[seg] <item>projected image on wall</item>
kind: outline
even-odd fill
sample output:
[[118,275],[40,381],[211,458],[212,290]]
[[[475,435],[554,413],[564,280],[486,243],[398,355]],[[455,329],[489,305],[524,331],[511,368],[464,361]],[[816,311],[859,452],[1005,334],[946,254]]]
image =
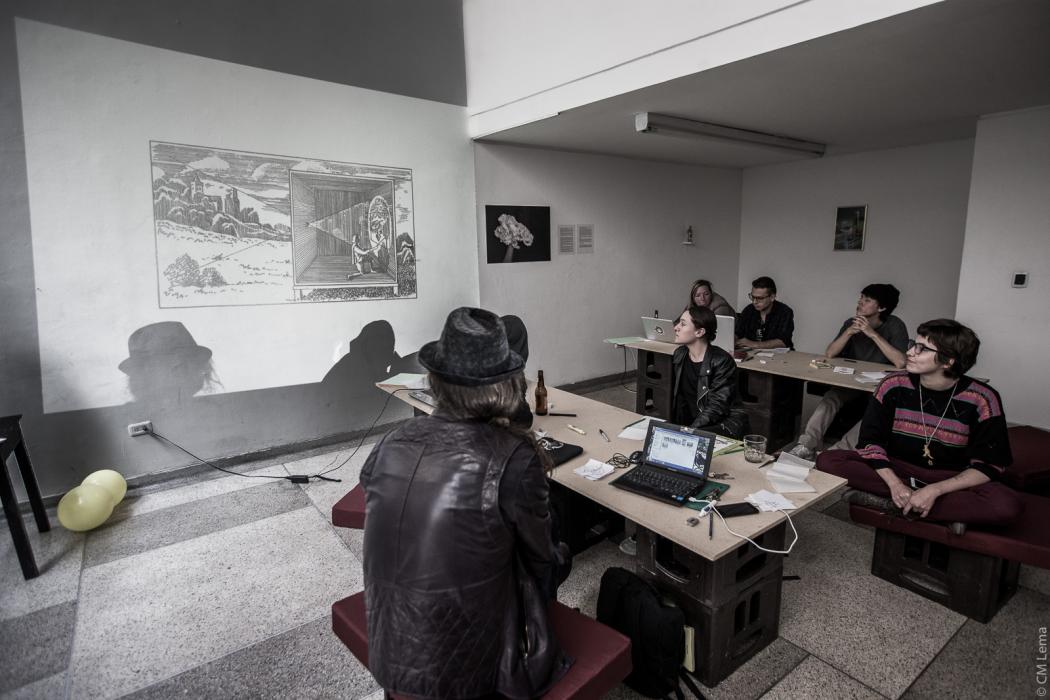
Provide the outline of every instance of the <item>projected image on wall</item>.
[[382,298],[415,297],[416,290],[411,170],[327,161],[320,161],[151,141],[159,307],[165,308],[203,306],[266,304]]

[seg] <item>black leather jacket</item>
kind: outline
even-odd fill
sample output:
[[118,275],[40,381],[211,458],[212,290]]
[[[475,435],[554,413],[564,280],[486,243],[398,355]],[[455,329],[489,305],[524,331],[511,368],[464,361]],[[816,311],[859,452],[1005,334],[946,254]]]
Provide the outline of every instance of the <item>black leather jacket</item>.
[[548,482],[532,446],[508,431],[482,422],[457,422],[435,415],[413,419],[384,437],[372,451],[360,474],[366,494],[364,570],[369,643],[369,668],[384,690],[424,698],[469,698],[497,692],[512,698],[539,696],[569,666],[547,626],[546,603],[535,583],[548,581],[559,556],[551,540]]
[[[709,345],[700,369],[697,391],[699,412],[691,427],[709,430],[725,436],[740,439],[748,429],[748,416],[741,400],[737,384],[737,369],[735,361],[731,355],[717,346]],[[677,348],[673,356],[673,399],[672,406],[676,405],[683,364],[688,354],[688,348],[683,345]]]

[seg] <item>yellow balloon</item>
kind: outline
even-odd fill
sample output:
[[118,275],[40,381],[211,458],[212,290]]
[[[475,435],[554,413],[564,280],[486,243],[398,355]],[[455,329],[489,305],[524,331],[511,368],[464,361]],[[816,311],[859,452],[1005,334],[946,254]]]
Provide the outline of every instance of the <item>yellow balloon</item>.
[[105,469],[94,472],[86,477],[82,483],[85,484],[93,484],[101,487],[110,493],[114,506],[120,503],[123,499],[126,493],[127,488],[126,481],[119,472],[109,469]]
[[87,531],[99,526],[111,515],[113,508],[113,502],[110,493],[105,489],[94,484],[83,484],[72,489],[63,496],[58,505],[58,519],[65,528],[72,531]]

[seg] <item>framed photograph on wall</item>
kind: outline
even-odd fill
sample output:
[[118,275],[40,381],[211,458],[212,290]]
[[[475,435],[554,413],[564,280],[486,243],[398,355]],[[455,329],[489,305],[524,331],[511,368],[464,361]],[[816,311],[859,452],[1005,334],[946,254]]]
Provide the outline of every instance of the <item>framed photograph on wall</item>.
[[833,250],[838,251],[862,251],[864,246],[867,206],[837,207],[836,225]]
[[488,263],[509,263],[551,261],[550,225],[550,206],[485,205],[485,224],[486,258]]

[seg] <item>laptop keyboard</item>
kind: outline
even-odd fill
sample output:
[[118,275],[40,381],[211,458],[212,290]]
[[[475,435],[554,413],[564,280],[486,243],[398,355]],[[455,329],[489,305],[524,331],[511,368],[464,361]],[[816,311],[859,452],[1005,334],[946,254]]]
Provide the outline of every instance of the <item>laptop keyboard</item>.
[[663,470],[651,469],[645,466],[638,466],[611,483],[616,485],[657,499],[680,504],[702,487],[702,483],[692,479],[682,478]]

